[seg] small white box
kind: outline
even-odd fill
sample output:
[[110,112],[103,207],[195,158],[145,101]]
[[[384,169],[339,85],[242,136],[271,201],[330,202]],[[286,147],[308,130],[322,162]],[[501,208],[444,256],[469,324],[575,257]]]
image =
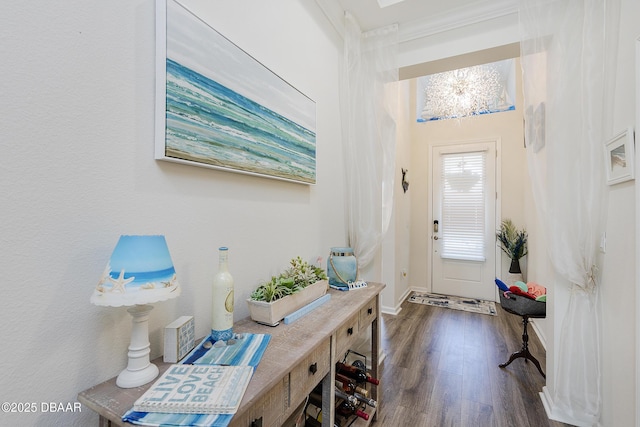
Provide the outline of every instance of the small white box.
[[164,336],[164,353],[163,360],[167,363],[176,363],[185,357],[195,346],[195,328],[193,316],[182,316],[165,327]]

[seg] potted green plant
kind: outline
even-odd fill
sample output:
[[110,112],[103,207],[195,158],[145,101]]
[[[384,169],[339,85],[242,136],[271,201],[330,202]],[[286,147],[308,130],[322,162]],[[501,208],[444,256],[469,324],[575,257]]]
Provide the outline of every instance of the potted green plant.
[[502,221],[500,229],[496,234],[497,240],[500,242],[501,248],[511,260],[511,264],[508,272],[517,274],[521,273],[519,259],[527,254],[527,232],[523,229],[518,229],[510,219],[506,219]]
[[251,317],[255,321],[273,326],[277,325],[281,319],[322,296],[327,292],[328,285],[326,273],[322,268],[311,265],[297,256],[290,261],[290,267],[277,276],[272,276],[270,280],[262,284],[255,289],[247,300]]

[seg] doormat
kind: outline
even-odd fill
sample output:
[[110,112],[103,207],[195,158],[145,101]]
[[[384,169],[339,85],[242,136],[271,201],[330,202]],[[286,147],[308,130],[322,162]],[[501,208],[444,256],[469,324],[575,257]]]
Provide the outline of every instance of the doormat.
[[497,316],[495,304],[494,302],[470,298],[465,298],[461,297],[436,294],[420,293],[414,292],[408,300],[409,302],[434,306],[447,308],[478,313]]

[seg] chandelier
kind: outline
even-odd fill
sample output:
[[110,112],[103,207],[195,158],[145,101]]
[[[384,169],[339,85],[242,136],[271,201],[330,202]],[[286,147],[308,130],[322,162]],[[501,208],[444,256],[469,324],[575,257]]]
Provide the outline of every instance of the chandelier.
[[505,79],[497,64],[493,63],[454,70],[423,77],[423,106],[419,115],[422,121],[452,118],[459,118],[509,109],[504,107],[508,102],[505,87]]

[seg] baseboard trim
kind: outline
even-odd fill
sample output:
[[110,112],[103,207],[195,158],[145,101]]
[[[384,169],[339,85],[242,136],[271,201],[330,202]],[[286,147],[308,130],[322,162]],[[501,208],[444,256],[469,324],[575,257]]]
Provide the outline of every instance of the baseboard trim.
[[401,306],[402,304],[409,296],[415,289],[413,288],[408,288],[399,300],[395,307],[381,306],[381,312],[385,314],[396,315],[398,315],[401,311],[402,310]]
[[407,291],[407,296],[406,294],[405,298],[409,296],[410,293],[416,291],[414,292],[425,293],[430,293],[430,291],[428,288],[424,287],[412,287]]
[[536,321],[532,319],[531,318],[530,323],[532,325],[533,329],[542,345],[546,353],[547,350],[546,339],[545,335],[542,332],[539,326]]
[[393,315],[395,316],[399,314],[401,310],[400,306],[394,307],[381,306],[381,313],[386,314]]

